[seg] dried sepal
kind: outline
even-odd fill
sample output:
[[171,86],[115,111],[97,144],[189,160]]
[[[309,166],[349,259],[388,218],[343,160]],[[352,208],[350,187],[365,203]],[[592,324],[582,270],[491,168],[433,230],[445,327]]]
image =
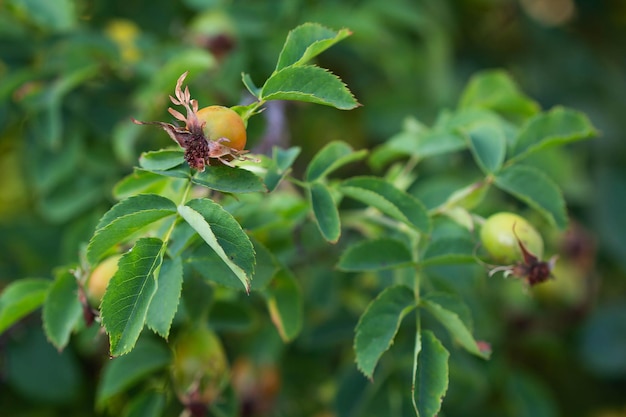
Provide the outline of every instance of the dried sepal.
[[167,111],[177,120],[185,123],[185,127],[179,127],[169,123],[155,121],[151,122],[145,122],[132,119],[134,123],[141,125],[159,125],[185,152],[184,157],[190,167],[199,171],[204,171],[206,165],[210,164],[209,159],[216,159],[226,165],[233,167],[232,160],[247,160],[258,161],[257,159],[246,156],[247,150],[238,150],[228,146],[223,142],[230,142],[228,138],[219,138],[215,140],[208,139],[203,133],[204,122],[200,122],[197,114],[199,107],[198,100],[192,99],[188,86],[183,89],[183,84],[188,72],[184,72],[178,79],[175,88],[174,96],[169,96],[170,100],[174,105],[183,106],[186,111],[186,115],[177,110],[170,107]]
[[[235,159],[240,161],[247,160],[256,162],[260,162],[258,159],[246,156],[249,150],[242,150],[240,151],[230,147],[221,143],[226,142],[230,142],[229,138],[219,138],[216,140],[208,140],[209,148],[209,157],[212,158],[217,159],[224,164],[229,166],[234,167],[231,161]],[[226,157],[230,157],[230,159],[226,159]]]
[[513,232],[521,252],[523,260],[512,265],[492,266],[489,272],[489,277],[499,272],[503,272],[505,277],[511,276],[523,279],[530,287],[553,278],[552,271],[559,256],[554,256],[547,261],[542,261],[534,254],[529,251],[516,233],[514,223],[513,228]]

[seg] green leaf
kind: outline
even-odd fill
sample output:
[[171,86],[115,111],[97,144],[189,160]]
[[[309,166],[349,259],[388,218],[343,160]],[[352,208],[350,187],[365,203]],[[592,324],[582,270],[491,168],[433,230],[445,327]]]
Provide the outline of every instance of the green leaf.
[[506,139],[503,131],[497,125],[484,123],[476,125],[469,129],[468,133],[470,149],[477,163],[483,172],[487,174],[492,173],[500,169],[505,158],[506,150]]
[[361,317],[356,327],[356,332],[354,344],[355,348],[357,367],[368,378],[373,378],[374,370],[381,356],[392,344],[401,322],[406,315],[415,308],[415,296],[409,288],[402,286],[394,286],[386,289],[377,296],[369,305]]
[[39,196],[37,211],[47,221],[51,223],[64,223],[69,222],[76,218],[81,216],[84,212],[88,211],[102,201],[103,195],[107,192],[99,181],[94,177],[86,176],[79,179],[75,178],[65,182],[55,189],[53,193]]
[[206,280],[213,282],[234,290],[241,290],[242,286],[238,276],[234,273],[218,254],[207,245],[202,245],[195,248],[191,255],[184,257],[185,264],[190,266]]
[[243,303],[238,300],[228,301],[223,301],[215,300],[210,306],[209,315],[211,326],[215,331],[244,332],[252,329],[256,322],[254,316],[256,312],[251,307],[250,303]]
[[319,229],[325,240],[331,243],[336,243],[340,237],[341,231],[339,213],[330,191],[326,185],[318,182],[313,182],[310,187],[310,196],[311,204],[314,216]]
[[13,324],[42,305],[48,293],[51,281],[45,279],[28,278],[15,281],[11,283],[5,288],[0,296],[0,334]]
[[26,0],[16,1],[7,1],[9,8],[15,8],[15,16],[33,23],[41,30],[53,32],[68,32],[75,28],[80,19],[77,10],[76,4],[70,0],[60,0],[53,4],[43,0]]
[[133,248],[122,256],[118,263],[118,270],[109,282],[101,304],[102,322],[109,336],[111,355],[118,356],[130,352],[133,348],[144,326],[151,301],[157,289],[157,283],[156,278],[163,259],[164,243],[158,238],[143,238],[138,240]]
[[[403,131],[393,136],[383,147],[386,153],[401,155],[408,155],[423,159],[464,149],[467,147],[467,142],[462,134],[458,132],[445,129],[433,129],[418,132],[412,131]],[[384,160],[388,158],[383,156],[377,155],[379,159]],[[377,152],[381,153],[381,147]]]
[[237,277],[245,287],[247,292],[250,288],[250,281],[254,275],[255,255],[253,246],[249,238],[234,217],[219,205],[208,199],[196,199],[188,202],[183,206],[178,207],[179,213],[213,250]]
[[539,114],[532,118],[520,131],[514,143],[512,151],[512,159],[517,161],[534,153],[550,147],[559,146],[572,142],[588,138],[597,134],[591,123],[586,115],[580,112],[560,107],[556,107],[549,112]]
[[100,379],[96,394],[96,403],[98,408],[102,409],[111,398],[125,391],[159,369],[163,369],[170,364],[171,358],[169,349],[161,344],[149,339],[145,339],[140,341],[134,350],[127,355],[114,358],[106,363]]
[[255,274],[252,281],[251,290],[259,290],[265,288],[271,281],[276,274],[281,268],[278,260],[262,243],[255,239],[251,238],[256,256],[256,261]]
[[442,237],[429,243],[424,252],[419,265],[423,266],[462,263],[470,263],[475,262],[474,252],[476,245],[470,238],[462,237]]
[[275,73],[267,80],[262,88],[262,94],[261,99],[266,101],[273,100],[295,100],[331,106],[343,110],[353,109],[359,105],[354,97],[340,78],[325,69],[315,66],[299,66],[295,67],[286,67]]
[[363,159],[366,155],[367,151],[363,150],[355,153],[351,146],[341,141],[332,141],[323,147],[313,158],[309,164],[305,173],[305,177],[306,181],[311,182],[324,178],[332,172],[349,163]]
[[[461,315],[454,311],[445,308],[441,303],[443,302],[458,309],[464,305],[460,299],[449,300],[453,296],[447,295],[448,299],[442,298],[442,294],[435,294],[423,297],[420,299],[420,307],[431,313],[449,332],[453,339],[461,345],[467,351],[477,356],[488,359],[490,352],[486,351],[481,351],[471,332],[471,323],[462,319]],[[464,312],[464,316],[468,316],[468,312]]]
[[394,187],[392,184],[380,178],[362,176],[364,177],[354,177],[342,182],[340,190],[343,194],[371,206],[376,208],[385,214],[412,227],[421,232],[427,233],[430,229],[430,219],[426,208],[420,201],[411,195]]
[[480,108],[489,109],[509,115],[525,118],[536,114],[539,110],[538,104],[522,93],[517,86],[506,72],[501,70],[491,70],[479,73],[473,76],[469,82],[463,93],[459,104],[460,108]]
[[262,192],[268,192],[260,177],[245,169],[222,166],[207,166],[203,172],[197,172],[192,178],[193,183],[215,190],[228,193],[239,193]]
[[[146,171],[162,176],[176,178],[186,179],[190,179],[192,175],[191,169],[188,164],[181,164],[166,170],[146,170]],[[141,170],[138,167],[137,170]]]
[[278,59],[276,71],[292,65],[302,65],[340,41],[351,35],[351,32],[347,29],[342,29],[337,32],[316,23],[305,23],[290,31]]
[[288,149],[283,149],[275,146],[272,150],[272,164],[268,168],[264,180],[265,185],[270,192],[275,190],[276,188],[287,174],[291,171],[291,167],[297,157],[301,153],[301,148],[297,147],[293,147]]
[[128,405],[125,409],[122,417],[157,417],[162,416],[164,411],[167,397],[164,392],[149,391],[138,395],[133,396]]
[[413,265],[413,260],[410,252],[406,245],[400,241],[388,238],[381,238],[374,240],[369,240],[358,243],[351,246],[343,253],[338,263],[337,268],[346,271],[371,271],[391,269]]
[[184,151],[181,149],[161,149],[161,150],[142,153],[139,159],[139,164],[141,168],[150,171],[161,171],[170,169],[182,164],[185,162],[184,157]]
[[180,256],[172,260],[164,260],[159,272],[157,280],[157,289],[151,301],[146,318],[146,323],[148,327],[164,338],[168,337],[171,325],[179,304],[182,286],[183,276],[182,262]]
[[91,239],[87,248],[87,259],[93,266],[112,248],[131,236],[137,231],[150,224],[176,213],[176,205],[169,199],[157,195],[148,194],[134,196],[120,202],[114,206],[101,218],[94,235]]
[[[507,400],[507,404],[515,413],[515,417],[557,417],[562,415],[561,407],[557,404],[552,387],[548,386],[545,380],[539,377],[534,373],[523,370],[519,369],[512,369],[501,383],[502,394]],[[601,356],[597,351],[593,354],[598,357]],[[594,343],[596,347],[600,344]]]
[[449,371],[448,366],[449,353],[431,331],[426,330],[418,333],[416,339],[414,363],[413,392],[413,404],[416,412],[419,417],[436,417],[440,410],[443,398],[447,392]]
[[57,274],[55,281],[51,285],[43,307],[43,324],[44,330],[48,339],[58,350],[62,350],[68,343],[73,330],[82,317],[82,306],[79,300],[77,280],[75,276],[67,269]]
[[[2,356],[2,372],[3,386],[2,391],[3,397],[12,391],[11,400],[2,400],[2,416],[15,416],[21,414],[20,410],[30,407],[35,404],[49,404],[42,407],[55,407],[54,404],[59,407],[68,407],[80,400],[87,381],[83,365],[72,349],[68,349],[63,352],[58,352],[46,339],[42,329],[35,323],[29,323],[19,327],[19,331],[9,337],[3,337]],[[26,399],[30,406],[21,405],[14,394]]]
[[255,97],[260,99],[261,89],[255,85],[249,73],[242,73],[242,81],[247,90]]
[[495,184],[501,189],[508,192],[537,210],[552,224],[562,229],[566,228],[568,221],[565,203],[562,193],[556,184],[542,172],[532,167],[520,165],[512,165],[499,172],[495,177]]
[[126,176],[115,185],[113,189],[113,196],[118,200],[122,200],[140,194],[160,194],[167,186],[169,180],[158,174],[143,170],[135,169],[134,172]]
[[271,318],[281,337],[284,342],[292,341],[301,331],[303,320],[303,303],[301,291],[294,277],[286,269],[281,269],[276,275],[266,290],[266,299]]

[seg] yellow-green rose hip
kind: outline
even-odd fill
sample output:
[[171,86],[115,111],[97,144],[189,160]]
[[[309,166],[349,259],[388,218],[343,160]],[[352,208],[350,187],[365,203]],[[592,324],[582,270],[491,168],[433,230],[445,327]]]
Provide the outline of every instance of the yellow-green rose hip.
[[542,237],[536,229],[524,218],[514,213],[506,212],[500,212],[488,217],[482,226],[480,233],[480,237],[482,245],[496,262],[507,264],[523,261],[524,257],[519,244],[518,239],[523,244],[527,251],[539,259],[542,259],[544,246]]

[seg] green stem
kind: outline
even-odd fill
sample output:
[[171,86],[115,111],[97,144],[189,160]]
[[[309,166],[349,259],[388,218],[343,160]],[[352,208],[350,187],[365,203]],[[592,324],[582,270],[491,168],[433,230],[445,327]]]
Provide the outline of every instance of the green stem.
[[[167,231],[163,237],[164,247],[166,247],[169,240],[179,217],[178,216],[173,219],[173,220],[170,226]],[[191,180],[189,180],[186,185],[180,200],[180,205],[184,204],[187,200],[190,191],[192,186],[192,184]]]

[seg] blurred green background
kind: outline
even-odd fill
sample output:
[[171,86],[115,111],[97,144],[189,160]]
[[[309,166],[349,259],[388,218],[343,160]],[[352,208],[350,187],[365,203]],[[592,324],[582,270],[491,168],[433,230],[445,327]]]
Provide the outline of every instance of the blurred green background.
[[[168,137],[134,126],[129,119],[167,120],[168,95],[181,72],[190,70],[190,83],[201,104],[235,105],[249,100],[240,80],[244,70],[259,84],[269,76],[288,30],[306,21],[318,22],[334,29],[349,27],[354,35],[321,55],[320,64],[340,76],[364,106],[350,112],[303,104],[272,105],[263,117],[254,118],[249,125],[249,147],[263,152],[271,144],[302,147],[301,165],[330,140],[343,139],[357,148],[373,148],[400,130],[407,115],[430,124],[441,109],[454,106],[465,83],[476,71],[498,67],[509,71],[522,89],[547,109],[559,103],[586,112],[601,133],[600,138],[576,145],[546,161],[539,161],[564,190],[574,226],[563,249],[571,267],[567,273],[584,275],[585,289],[558,305],[522,307],[505,324],[491,330],[505,340],[504,353],[487,366],[464,363],[464,356],[452,363],[451,387],[441,415],[578,416],[626,416],[626,116],[626,2],[622,0],[374,0],[350,1],[314,0],[246,1],[192,0],[154,2],[146,0],[0,0],[0,288],[21,277],[50,277],[55,266],[77,261],[80,247],[88,240],[99,217],[113,204],[112,185],[130,171],[140,152],[172,145]],[[70,352],[59,358],[40,333],[8,333],[0,337],[0,411],[11,402],[14,415],[84,415],[81,410],[91,410],[93,400],[87,392],[96,382],[87,365]],[[305,351],[295,350],[286,363],[297,368],[307,362]],[[352,371],[345,371],[340,387],[351,387]],[[462,170],[451,169],[450,177],[462,176]],[[511,365],[520,371],[503,372]]]

